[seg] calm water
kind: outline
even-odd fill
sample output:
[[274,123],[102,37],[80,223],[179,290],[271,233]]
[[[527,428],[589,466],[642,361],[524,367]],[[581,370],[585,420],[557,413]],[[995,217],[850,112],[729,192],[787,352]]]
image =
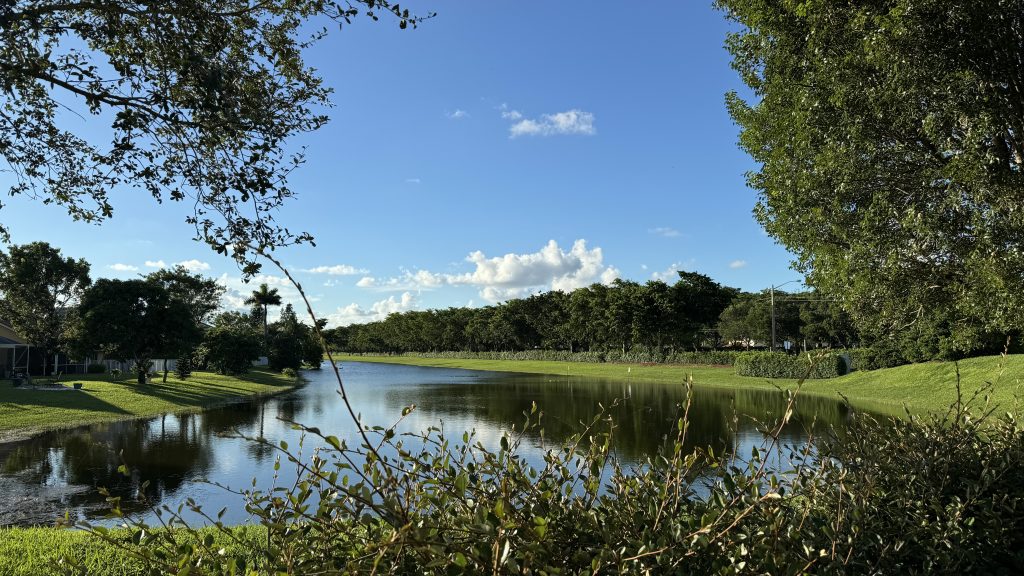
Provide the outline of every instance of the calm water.
[[[227,522],[246,522],[239,498],[202,481],[210,481],[238,488],[249,488],[253,479],[264,488],[272,482],[274,454],[263,446],[223,435],[235,431],[297,446],[299,435],[283,420],[295,420],[355,443],[355,429],[342,405],[331,370],[307,371],[308,385],[283,396],[231,405],[202,414],[174,415],[48,433],[25,441],[0,444],[0,525],[49,524],[69,510],[72,518],[96,520],[106,508],[95,487],[107,487],[113,494],[128,497],[142,481],[150,481],[149,496],[160,503],[176,504],[191,496],[212,513],[227,505]],[[475,429],[485,445],[496,446],[503,432],[522,425],[524,412],[535,401],[544,413],[546,440],[559,441],[580,428],[578,422],[591,420],[601,403],[608,407],[615,398],[629,397],[613,414],[617,420],[614,448],[620,460],[635,464],[658,449],[678,418],[677,405],[685,400],[685,389],[678,385],[502,373],[365,363],[345,363],[342,373],[353,404],[368,425],[390,425],[410,403],[418,407],[404,422],[405,431],[420,431],[443,422],[444,430],[457,439],[463,430]],[[697,389],[692,405],[689,445],[748,453],[764,442],[756,422],[779,416],[785,404],[781,392]],[[841,428],[849,413],[839,402],[803,397],[798,400],[796,416],[783,434],[787,444],[805,441],[811,422]],[[540,460],[539,437],[526,447],[526,457]],[[129,479],[117,473],[121,453],[133,472]]]

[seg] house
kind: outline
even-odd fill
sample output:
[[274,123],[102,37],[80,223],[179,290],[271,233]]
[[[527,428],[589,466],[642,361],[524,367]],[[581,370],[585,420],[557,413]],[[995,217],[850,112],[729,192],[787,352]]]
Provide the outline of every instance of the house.
[[9,378],[14,372],[23,372],[28,364],[29,346],[20,335],[4,322],[0,321],[0,378]]
[[[0,319],[0,378],[9,378],[16,373],[29,374],[35,376],[43,376],[43,355],[40,349],[32,347],[29,342],[4,321]],[[63,354],[55,354],[46,360],[47,368],[52,374],[82,374],[86,372],[89,360],[76,361]]]

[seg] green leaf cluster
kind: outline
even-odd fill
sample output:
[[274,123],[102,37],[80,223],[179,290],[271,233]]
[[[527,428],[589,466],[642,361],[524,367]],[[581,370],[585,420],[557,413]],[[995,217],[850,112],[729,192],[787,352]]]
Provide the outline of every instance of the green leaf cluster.
[[1021,330],[1024,307],[1024,108],[1024,66],[1019,53],[1024,41],[1024,3],[1019,0],[882,0],[865,2],[720,0],[716,3],[739,28],[726,41],[735,67],[750,90],[749,96],[731,92],[727,98],[728,110],[741,128],[740,143],[759,167],[748,175],[748,184],[760,194],[755,214],[768,233],[796,255],[795,265],[817,289],[841,301],[861,331],[878,340],[916,329],[934,340],[933,353],[976,351],[989,333],[1006,334]]

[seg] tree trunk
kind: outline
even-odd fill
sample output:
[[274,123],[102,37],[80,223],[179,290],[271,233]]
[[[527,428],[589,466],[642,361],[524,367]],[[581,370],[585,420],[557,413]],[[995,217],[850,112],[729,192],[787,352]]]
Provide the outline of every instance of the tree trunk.
[[264,312],[263,316],[264,324],[264,341],[265,349],[269,351],[268,332],[268,305],[264,304]]
[[166,384],[168,375],[167,360],[165,357],[163,360],[163,378],[162,380],[164,384],[165,382]]
[[137,383],[140,385],[146,385],[147,370],[139,368],[137,374]]

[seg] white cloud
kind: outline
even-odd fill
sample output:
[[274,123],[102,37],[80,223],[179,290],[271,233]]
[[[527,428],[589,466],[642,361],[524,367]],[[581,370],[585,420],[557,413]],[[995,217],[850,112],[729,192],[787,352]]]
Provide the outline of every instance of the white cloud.
[[180,266],[191,272],[204,271],[208,271],[212,267],[208,263],[194,259],[176,262],[174,266]]
[[356,303],[352,303],[347,306],[338,308],[334,313],[327,315],[328,323],[334,326],[342,326],[357,323],[371,322],[385,319],[389,314],[411,310],[418,306],[418,302],[412,292],[405,292],[398,298],[392,296],[373,303],[368,310]]
[[669,227],[657,227],[648,230],[648,233],[664,237],[678,237],[681,235],[679,231],[673,228]]
[[498,108],[503,119],[514,121],[520,120],[523,116],[519,111],[511,109],[509,107],[506,103],[502,103]]
[[108,266],[109,269],[119,272],[134,272],[140,269],[136,266],[120,263],[116,263]]
[[745,268],[748,263],[744,260],[735,260],[729,263],[729,268],[734,269],[738,269]]
[[522,118],[521,114],[517,120],[511,116],[512,112],[519,114],[515,111],[511,111],[508,117],[504,111],[502,116],[516,121],[510,128],[510,138],[522,136],[580,135],[596,135],[596,129],[594,125],[594,115],[589,112],[582,111],[578,109],[572,109],[567,111],[553,114],[545,114],[537,119]]
[[466,256],[466,261],[474,265],[474,271],[462,273],[437,273],[425,270],[410,271],[406,270],[398,277],[383,279],[367,276],[356,282],[358,287],[385,291],[428,290],[446,286],[472,286],[480,289],[480,296],[491,303],[521,296],[534,290],[543,289],[568,291],[597,282],[610,283],[621,274],[615,267],[604,264],[602,248],[587,249],[585,240],[579,239],[568,251],[563,250],[553,239],[536,252],[523,254],[511,253],[496,257],[488,257],[481,251],[475,251]]
[[341,265],[325,266],[321,265],[313,268],[300,270],[303,272],[314,274],[325,274],[333,276],[353,275],[362,274],[366,274],[368,271],[364,269],[360,269],[349,265]]
[[151,268],[166,268],[167,264],[163,260],[159,260],[153,261],[147,260],[145,262],[145,266]]
[[462,119],[469,117],[469,113],[467,111],[460,109],[456,109],[452,112],[446,112],[446,118],[457,120]]
[[678,271],[683,270],[692,269],[696,263],[694,259],[691,259],[685,262],[674,262],[663,271],[651,273],[651,280],[660,280],[667,283],[673,283],[679,278]]
[[405,183],[412,184],[420,184],[422,179],[418,178],[407,178],[406,180],[405,178]]

